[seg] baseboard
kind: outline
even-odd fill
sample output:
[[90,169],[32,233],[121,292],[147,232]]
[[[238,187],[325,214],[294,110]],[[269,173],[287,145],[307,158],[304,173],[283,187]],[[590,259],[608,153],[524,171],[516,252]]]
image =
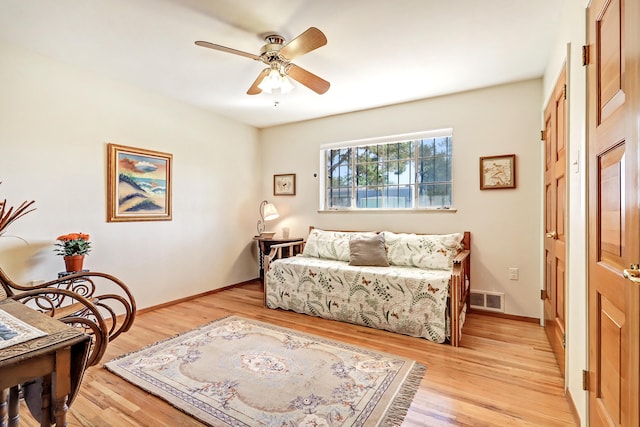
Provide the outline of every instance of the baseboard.
[[529,322],[533,323],[540,324],[540,319],[524,316],[515,315],[497,312],[480,310],[470,308],[467,312],[472,314],[476,314],[489,316],[521,321]]
[[141,309],[136,310],[136,314],[141,314],[187,301],[213,294],[226,290],[237,287],[256,282],[260,282],[260,278],[255,278],[257,279],[252,279],[242,282],[226,286],[212,290],[171,301],[148,307]]
[[566,398],[573,416],[577,426],[581,426],[582,425],[580,417],[569,389],[566,389]]

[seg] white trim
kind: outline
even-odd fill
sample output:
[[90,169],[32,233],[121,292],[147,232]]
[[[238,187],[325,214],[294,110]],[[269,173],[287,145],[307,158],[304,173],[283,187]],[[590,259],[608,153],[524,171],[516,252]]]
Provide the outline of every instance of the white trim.
[[431,138],[444,137],[453,136],[453,128],[443,128],[441,129],[403,134],[385,136],[347,141],[321,144],[320,146],[320,150],[326,150],[340,148],[346,148],[367,145],[386,143],[394,143],[401,142],[404,140],[413,140]]
[[[326,152],[330,150],[337,149],[351,148],[368,145],[393,144],[408,141],[444,137],[449,137],[453,138],[453,128],[450,127],[433,130],[370,138],[339,142],[321,144],[319,151],[319,189],[318,212],[363,212],[372,211],[377,213],[418,212],[432,211],[441,212],[445,211],[454,212],[458,211],[453,207],[432,208],[416,207],[417,199],[417,194],[413,194],[413,202],[414,206],[410,208],[397,208],[393,209],[385,208],[357,208],[353,205],[347,208],[326,208],[326,178]],[[417,182],[414,186],[414,193],[417,193]],[[452,179],[453,177],[453,161],[452,163]],[[453,192],[453,178],[451,184]],[[355,202],[352,196],[352,204]]]
[[319,149],[319,202],[318,206],[320,211],[324,211],[325,207],[326,186],[327,188],[326,181],[326,159],[325,161],[326,153],[325,155],[326,149]]
[[350,208],[346,208],[340,209],[336,208],[326,209],[318,209],[317,213],[332,213],[375,214],[385,213],[392,214],[421,213],[456,213],[458,208],[450,207],[448,208],[397,208],[393,209],[385,208],[362,208],[358,209]]

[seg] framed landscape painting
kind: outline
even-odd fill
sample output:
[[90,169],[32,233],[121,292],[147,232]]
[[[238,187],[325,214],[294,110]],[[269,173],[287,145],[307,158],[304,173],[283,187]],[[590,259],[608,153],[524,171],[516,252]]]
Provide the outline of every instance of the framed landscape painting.
[[172,154],[112,144],[108,144],[107,217],[107,222],[140,221],[159,221],[172,219],[171,204],[171,178]]
[[516,158],[515,154],[508,154],[510,155],[488,156],[480,158],[480,190],[491,189],[497,189],[516,188]]

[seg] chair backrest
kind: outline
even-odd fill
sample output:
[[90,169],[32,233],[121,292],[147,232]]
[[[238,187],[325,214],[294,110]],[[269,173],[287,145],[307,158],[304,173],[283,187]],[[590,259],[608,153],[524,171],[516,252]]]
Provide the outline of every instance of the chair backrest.
[[4,272],[0,267],[0,301],[5,299],[8,297],[15,295],[15,293],[12,289],[11,286],[13,283]]

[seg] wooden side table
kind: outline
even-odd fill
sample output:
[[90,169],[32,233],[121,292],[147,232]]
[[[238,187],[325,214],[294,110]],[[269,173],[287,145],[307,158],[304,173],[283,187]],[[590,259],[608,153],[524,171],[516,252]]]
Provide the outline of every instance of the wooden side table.
[[[47,316],[11,299],[0,300],[0,310],[29,325],[45,333],[45,335],[0,349],[0,426],[19,426],[19,409],[18,388],[20,384],[36,379],[42,379],[42,393],[39,408],[30,409],[34,416],[39,419],[41,426],[49,426],[54,423],[58,427],[67,426],[66,417],[68,406],[78,391],[86,366],[91,338],[79,329],[71,327]],[[52,412],[55,420],[51,420]]]
[[[271,246],[279,244],[295,242],[299,242],[305,240],[302,238],[289,238],[285,239],[269,238],[265,238],[258,236],[254,236],[254,240],[258,241],[259,253],[260,251],[259,258],[260,269],[259,271],[261,280],[264,276],[264,256],[270,253]],[[296,255],[290,253],[287,255],[289,256]]]

